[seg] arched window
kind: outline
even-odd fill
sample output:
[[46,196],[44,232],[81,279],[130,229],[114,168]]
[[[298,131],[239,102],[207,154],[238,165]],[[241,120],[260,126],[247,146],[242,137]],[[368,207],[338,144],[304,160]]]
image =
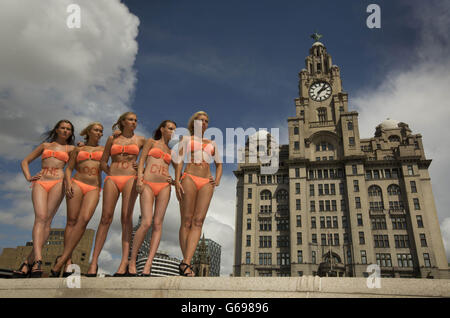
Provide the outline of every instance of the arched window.
[[369,201],[369,205],[370,211],[383,211],[384,207],[383,199],[382,195],[382,191],[380,187],[375,185],[371,185],[368,189]]
[[277,202],[282,201],[287,201],[288,199],[288,192],[286,190],[282,189],[277,192],[276,197]]
[[392,184],[388,186],[387,191],[388,189],[388,194],[391,195],[399,195],[401,194],[401,190],[399,186],[395,184]]
[[268,190],[265,190],[261,191],[260,195],[260,199],[263,200],[270,200],[272,199],[272,195],[270,191]]

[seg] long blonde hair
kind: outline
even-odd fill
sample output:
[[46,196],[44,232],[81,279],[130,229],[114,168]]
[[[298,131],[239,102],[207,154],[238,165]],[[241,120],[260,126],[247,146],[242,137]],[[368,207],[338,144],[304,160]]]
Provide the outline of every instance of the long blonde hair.
[[99,122],[92,122],[80,132],[80,136],[84,136],[84,137],[86,144],[89,140],[89,132],[92,128],[93,126],[98,125],[102,127],[103,130],[103,125]]
[[119,118],[116,123],[112,126],[112,130],[114,131],[117,126],[123,133],[123,129],[122,120],[126,119],[127,116],[131,114],[138,116],[133,112],[130,111],[123,113]]
[[194,122],[199,116],[203,115],[207,117],[209,121],[209,117],[207,113],[203,111],[199,111],[195,113],[191,116],[191,117],[188,122],[188,129],[191,135],[194,135]]

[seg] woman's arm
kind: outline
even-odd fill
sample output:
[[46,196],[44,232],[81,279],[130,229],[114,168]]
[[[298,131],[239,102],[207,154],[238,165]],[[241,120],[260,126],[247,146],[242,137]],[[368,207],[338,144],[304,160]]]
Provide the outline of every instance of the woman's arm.
[[76,162],[76,158],[80,149],[81,148],[76,148],[76,149],[70,152],[70,155],[68,163],[64,173],[65,190],[66,194],[69,199],[73,197],[73,191],[71,178],[73,170],[75,166]]
[[29,164],[42,154],[42,153],[45,148],[44,144],[47,145],[47,143],[42,143],[37,147],[29,154],[25,157],[21,163],[21,167],[25,178],[29,182],[37,180],[41,177],[41,172],[34,176],[31,176],[29,169]]
[[145,162],[146,162],[148,155],[148,153],[153,146],[154,140],[150,137],[144,145],[139,159],[137,171],[137,178],[136,189],[138,193],[142,193],[143,179]]
[[212,143],[214,147],[214,160],[216,168],[216,175],[215,182],[215,186],[219,186],[221,177],[222,177],[223,167],[221,154],[218,148],[216,143],[213,140]]
[[114,137],[113,136],[109,136],[105,146],[104,149],[102,157],[100,161],[100,169],[106,173],[108,176],[110,173],[110,167],[108,166],[108,162],[110,155],[111,145],[112,147]]
[[178,151],[172,151],[173,155],[172,156],[172,163],[174,167],[175,173],[175,179],[176,195],[178,200],[181,201],[182,193],[183,195],[184,191],[180,182],[181,176],[181,172],[183,168],[184,164],[184,156],[186,148],[188,138],[183,137],[181,141],[178,144]]

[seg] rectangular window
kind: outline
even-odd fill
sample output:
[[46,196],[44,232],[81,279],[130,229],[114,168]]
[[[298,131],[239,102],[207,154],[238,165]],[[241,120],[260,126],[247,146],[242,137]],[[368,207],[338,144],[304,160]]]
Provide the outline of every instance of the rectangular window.
[[314,179],[314,170],[309,170],[309,179]]
[[373,170],[373,178],[376,179],[380,179],[379,170]]
[[336,193],[335,184],[330,184],[330,193],[333,195],[337,194]]
[[247,265],[251,263],[250,254],[250,252],[246,252],[246,263]]
[[299,250],[298,253],[298,263],[301,264],[303,263],[303,255],[301,250]]
[[357,165],[352,165],[352,174],[355,175],[357,174]]
[[316,253],[317,252],[313,251],[311,253],[312,261],[311,259],[312,263],[312,264],[316,264]]
[[370,170],[366,170],[366,178],[365,176],[366,180],[371,180],[372,178],[372,171]]
[[311,228],[316,228],[316,218],[315,217],[311,217]]
[[420,233],[421,246],[423,247],[427,247],[427,243],[425,234],[423,232],[421,235]]
[[418,200],[418,198],[414,198],[413,200],[414,204],[414,209],[416,210],[420,210],[419,198]]
[[333,216],[333,228],[338,228],[338,218],[337,216]]
[[353,137],[349,137],[349,144],[350,146],[354,146],[355,144],[355,138]]
[[294,150],[299,150],[300,148],[300,146],[298,145],[300,145],[298,141],[295,141],[294,144]]
[[341,195],[345,193],[344,184],[343,183],[339,183],[339,194],[341,194]]
[[297,232],[297,245],[302,245],[302,234],[301,232]]
[[302,226],[301,217],[302,216],[298,215],[296,217],[296,225],[297,227],[301,227]]
[[410,181],[411,191],[413,193],[417,193],[416,182],[414,181]]
[[295,168],[295,177],[297,178],[301,177],[300,176],[299,168]]
[[366,252],[365,250],[361,250],[361,263],[363,264],[367,264],[367,257]]
[[300,199],[296,199],[296,210],[301,210],[301,200]]
[[331,217],[329,216],[327,216],[326,219],[327,228],[331,228],[332,226]]
[[315,201],[310,201],[310,210],[311,212],[315,212]]
[[358,180],[353,180],[354,190],[354,192],[359,192],[359,184]]
[[319,169],[318,171],[317,169],[317,175],[318,179],[323,179],[322,172],[323,171]]
[[325,203],[325,210],[327,211],[331,211],[330,200],[326,200]]
[[247,219],[247,230],[251,230],[251,219]]
[[346,216],[342,216],[342,226],[343,228],[347,228],[347,217]]
[[335,234],[334,235],[334,244],[335,246],[339,246],[339,234],[337,233]]
[[336,200],[333,200],[331,201],[332,205],[332,211],[337,211],[337,204]]
[[[329,188],[329,184],[324,184],[324,191],[325,195],[329,195],[330,193]],[[327,171],[326,169],[325,171]]]
[[296,183],[295,185],[296,189],[296,194],[300,194],[300,183]]
[[428,253],[425,253],[423,254],[424,258],[425,267],[431,267],[430,258]]
[[361,208],[361,206],[360,197],[355,197],[355,204],[356,208]]
[[363,226],[363,223],[362,214],[357,214],[357,222],[358,226]]
[[267,177],[267,184],[272,184],[272,177],[273,176],[269,175]]
[[[324,175],[324,179],[328,179],[328,169],[324,169],[323,171]],[[323,160],[326,160],[326,157],[324,157]]]
[[407,167],[408,171],[408,175],[413,175],[413,166],[412,165],[408,165]]
[[247,207],[247,213],[250,214],[251,214],[252,210],[252,204],[248,204]]
[[249,247],[251,246],[251,235],[247,235],[246,246]]
[[323,195],[323,186],[324,185],[320,184],[318,186],[318,193],[319,195]]
[[386,169],[384,170],[385,176],[385,178],[391,178],[391,173],[390,169]]
[[248,177],[248,183],[252,183],[252,174],[249,174]]
[[320,228],[325,228],[325,217],[320,217]]
[[248,190],[248,199],[251,199],[252,197],[252,190],[250,187]]
[[322,246],[326,246],[327,245],[326,242],[326,234],[321,234],[321,244]]
[[320,212],[324,211],[324,202],[325,201],[321,200],[319,202],[319,211],[322,211]]
[[312,184],[310,184],[310,196],[314,196],[314,185]]
[[261,179],[261,184],[266,184],[266,176],[261,176],[260,181]]
[[417,225],[419,228],[423,228],[424,227],[423,224],[422,216],[421,215],[417,215],[416,217],[417,221]]
[[364,245],[365,243],[365,241],[364,232],[359,232],[359,244]]

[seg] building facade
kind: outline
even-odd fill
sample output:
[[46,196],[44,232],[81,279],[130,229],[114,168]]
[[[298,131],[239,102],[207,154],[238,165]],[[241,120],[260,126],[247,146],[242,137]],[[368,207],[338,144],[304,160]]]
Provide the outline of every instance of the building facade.
[[267,142],[267,152],[277,151],[279,156],[279,170],[273,175],[261,175],[261,164],[249,162],[249,145],[245,149],[245,163],[240,163],[234,172],[237,180],[236,225],[234,276],[299,276],[306,275],[359,277],[368,275],[368,265],[379,264],[382,277],[420,277],[449,278],[449,272],[428,170],[431,160],[425,157],[421,134],[413,134],[407,124],[389,118],[377,126],[374,138],[360,139],[357,112],[348,110],[348,94],[343,90],[339,67],[333,64],[331,56],[324,45],[317,41],[311,47],[305,61],[306,67],[299,72],[299,97],[295,99],[295,116],[288,119],[289,144],[270,149],[271,143]]
[[[52,228],[48,239],[42,250],[43,263],[42,268],[45,277],[49,274],[52,267],[57,256],[62,255],[64,248],[64,229]],[[87,228],[80,241],[73,252],[72,257],[72,263],[80,266],[81,273],[86,273],[89,267],[89,259],[93,243],[95,231]],[[0,268],[16,270],[26,258],[32,250],[33,246],[33,242],[27,242],[25,246],[19,246],[15,248],[4,248],[0,257]]]

